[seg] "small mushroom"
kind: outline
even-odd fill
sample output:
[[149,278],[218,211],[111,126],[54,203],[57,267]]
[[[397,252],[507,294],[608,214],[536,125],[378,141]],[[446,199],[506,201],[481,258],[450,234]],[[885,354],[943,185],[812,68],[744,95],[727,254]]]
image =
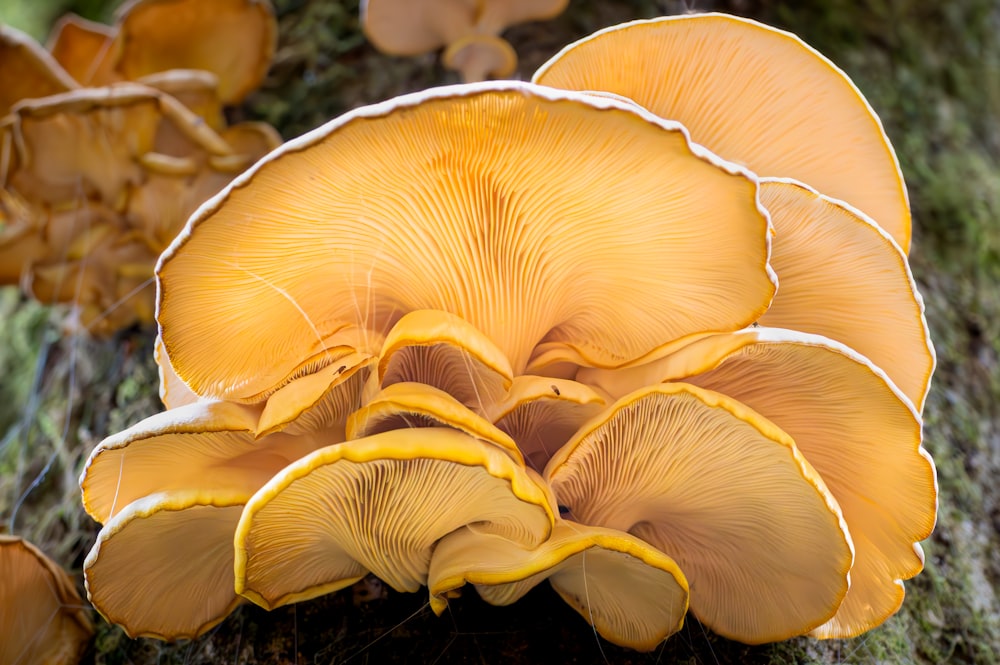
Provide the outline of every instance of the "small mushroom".
[[[493,82],[432,89],[356,110],[272,152],[199,210],[159,261],[159,320],[166,349],[177,374],[199,395],[242,400],[274,391],[303,366],[323,356],[329,338],[347,327],[382,335],[406,312],[432,308],[460,317],[486,336],[521,374],[536,345],[544,341],[576,349],[590,364],[613,367],[639,357],[664,342],[698,332],[732,330],[748,325],[764,312],[776,288],[768,264],[768,220],[757,203],[756,182],[749,174],[690,143],[682,127],[658,118],[629,103],[515,82]],[[241,228],[241,244],[232,247],[232,228]],[[279,257],[297,255],[294,267]]]
[[592,388],[575,381],[527,375],[522,375],[515,378],[507,396],[491,409],[489,415],[497,427],[512,437],[532,468],[541,472],[555,452],[572,437],[583,424],[606,407],[605,399]]
[[606,91],[629,97],[659,116],[682,122],[691,132],[692,139],[723,157],[745,165],[761,176],[792,177],[864,211],[890,234],[905,252],[909,251],[911,226],[908,198],[898,161],[876,113],[842,70],[794,35],[744,18],[715,13],[672,16],[609,27],[568,46],[542,66],[532,78],[535,83],[568,89]]
[[70,576],[34,545],[19,537],[0,534],[0,648],[0,663],[7,665],[25,664],[56,665],[78,662],[93,633],[91,621]]
[[501,32],[512,25],[555,17],[566,8],[567,0],[365,0],[361,3],[361,22],[366,35],[379,50],[388,54],[413,56],[444,48],[443,63],[447,68],[461,72],[465,82],[482,81],[489,77],[505,78],[516,70],[517,55],[509,43],[499,37]]
[[433,545],[444,535],[469,524],[478,532],[495,533],[531,548],[548,538],[555,517],[545,489],[504,451],[496,447],[449,428],[397,429],[318,450],[281,471],[249,501],[236,532],[236,591],[268,609],[318,596],[348,586],[371,572],[398,591],[415,591],[426,582]]
[[810,631],[833,617],[847,592],[853,555],[851,539],[836,500],[787,434],[748,407],[724,395],[683,383],[653,385],[628,394],[586,425],[551,459],[544,473],[560,505],[569,509],[568,519],[627,532],[654,546],[675,560],[691,585],[691,610],[704,625],[722,636],[748,643],[778,641]]
[[428,578],[432,609],[439,615],[447,608],[447,596],[466,583],[473,583],[484,600],[495,605],[511,605],[545,578],[566,602],[595,628],[602,637],[616,644],[642,651],[651,651],[670,635],[681,629],[688,606],[688,584],[677,564],[666,555],[639,539],[619,531],[558,520],[551,537],[534,549],[526,549],[509,540],[465,527],[443,537],[433,552]]

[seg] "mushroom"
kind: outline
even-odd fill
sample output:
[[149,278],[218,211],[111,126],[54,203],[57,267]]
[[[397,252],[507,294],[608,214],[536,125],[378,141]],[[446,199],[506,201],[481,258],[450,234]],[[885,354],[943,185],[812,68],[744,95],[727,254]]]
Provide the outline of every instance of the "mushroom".
[[119,56],[120,43],[115,40],[116,30],[112,27],[85,19],[75,14],[67,13],[58,19],[50,33],[46,47],[56,61],[71,77],[81,85],[93,87],[108,85],[122,79],[113,69]]
[[833,617],[847,592],[853,555],[851,539],[835,499],[788,435],[766,419],[734,399],[684,383],[652,385],[626,395],[598,417],[588,422],[550,461],[544,473],[560,505],[568,509],[567,519],[632,533],[673,558],[691,585],[691,611],[711,630],[728,638],[752,644],[787,639],[818,627]]
[[12,665],[19,663],[36,663],[42,665],[57,665],[79,661],[94,629],[70,576],[34,545],[20,537],[0,534],[0,612],[0,663]]
[[4,63],[0,71],[0,117],[5,116],[17,102],[26,99],[34,99],[71,91],[79,87],[70,75],[54,60],[52,56],[27,35],[9,26],[0,24],[0,62]]
[[674,561],[648,544],[623,532],[558,520],[551,537],[534,549],[524,549],[512,541],[465,527],[443,537],[434,549],[428,577],[432,609],[439,615],[446,609],[448,595],[466,583],[474,584],[480,595],[492,605],[513,604],[532,588],[547,578],[559,595],[606,639],[616,644],[642,651],[651,651],[670,635],[681,629],[688,606],[688,583]]
[[[319,363],[331,336],[347,327],[382,334],[407,312],[430,308],[456,315],[485,335],[520,374],[537,343],[548,342],[576,349],[591,365],[618,366],[668,341],[698,332],[733,330],[750,324],[766,310],[776,286],[768,265],[768,221],[757,203],[755,178],[689,142],[683,129],[631,104],[516,82],[496,82],[431,89],[353,111],[269,154],[198,211],[160,259],[158,317],[166,350],[179,377],[199,395],[241,400],[266,396],[307,365]],[[241,228],[239,247],[231,247],[232,228]],[[277,258],[291,254],[299,257],[294,267]]]
[[811,465],[817,470],[840,505],[854,541],[857,558],[851,571],[851,588],[836,615],[813,632],[818,638],[851,637],[877,626],[898,610],[904,596],[903,582],[923,570],[923,558],[918,542],[931,535],[936,517],[937,488],[933,461],[921,445],[921,419],[911,403],[873,363],[845,346],[822,337],[783,330],[758,328],[704,340],[649,366],[626,372],[584,372],[581,380],[594,381],[615,394],[655,380],[681,380],[724,393],[748,405],[788,433]]
[[504,78],[516,70],[517,56],[512,46],[498,35],[508,27],[521,23],[552,18],[564,10],[569,0],[363,0],[361,7],[361,22],[366,35],[379,50],[388,54],[411,56],[445,48],[442,61],[446,68],[460,71],[465,82],[482,81],[489,77]]
[[908,199],[898,161],[878,117],[858,89],[838,67],[792,34],[743,18],[713,12],[636,21],[605,29],[568,46],[542,66],[532,78],[534,83],[568,89],[607,91],[631,98],[657,115],[684,123],[694,140],[725,158],[744,164],[759,175],[795,178],[834,198],[845,200],[871,217],[893,237],[905,253],[909,251],[911,227]]
[[348,586],[371,572],[398,591],[414,591],[426,581],[433,545],[444,535],[468,524],[481,533],[495,533],[531,548],[548,538],[555,516],[545,489],[505,452],[495,446],[446,427],[395,430],[323,448],[282,470],[248,502],[236,532],[236,591],[267,609],[318,596]]
[[921,412],[936,361],[924,312],[924,305],[911,274],[905,254],[885,231],[862,213],[791,180],[767,180],[761,182],[761,200],[770,213],[776,236],[772,246],[771,263],[782,285],[769,310],[759,320],[760,325],[823,335],[853,348],[881,368]]
[[272,7],[268,0],[215,0],[211,3],[200,0],[133,0],[119,8],[116,23],[121,43],[121,54],[117,63],[117,71],[127,79],[134,80],[150,74],[171,69],[191,69],[208,71],[218,76],[218,98],[225,104],[237,104],[260,85],[270,65],[276,47],[277,27]]

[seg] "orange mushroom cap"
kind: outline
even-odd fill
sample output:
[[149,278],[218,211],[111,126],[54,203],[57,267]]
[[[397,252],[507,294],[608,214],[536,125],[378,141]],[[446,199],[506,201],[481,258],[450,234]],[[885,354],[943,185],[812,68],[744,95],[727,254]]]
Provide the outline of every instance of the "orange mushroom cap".
[[[272,152],[197,212],[159,262],[159,320],[167,352],[178,375],[198,394],[245,400],[275,390],[307,362],[322,358],[329,337],[350,326],[383,334],[407,311],[436,308],[462,318],[487,336],[519,372],[542,341],[573,347],[592,364],[615,367],[663,343],[696,332],[739,329],[761,316],[776,288],[768,264],[768,220],[758,206],[754,177],[689,143],[684,130],[631,104],[516,82],[496,82],[432,89],[354,111]],[[235,227],[240,228],[240,243],[231,245]]]
[[744,18],[708,12],[636,21],[604,29],[563,49],[536,72],[532,81],[560,88],[614,92],[632,99],[660,116],[679,121],[689,129],[694,140],[727,159],[744,164],[761,176],[792,177],[864,211],[891,235],[905,252],[909,251],[911,226],[908,198],[898,160],[875,112],[849,78],[833,63],[792,34]]

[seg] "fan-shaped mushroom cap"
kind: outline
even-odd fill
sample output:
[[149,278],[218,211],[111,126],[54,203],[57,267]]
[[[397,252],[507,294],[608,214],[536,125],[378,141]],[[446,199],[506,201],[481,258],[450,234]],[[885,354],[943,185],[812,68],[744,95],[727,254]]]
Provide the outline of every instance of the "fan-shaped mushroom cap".
[[551,537],[534,549],[526,549],[502,537],[462,528],[442,538],[433,552],[428,579],[432,610],[441,615],[447,604],[447,594],[467,583],[473,584],[484,599],[494,605],[512,604],[546,578],[567,603],[597,629],[604,638],[618,645],[644,651],[652,650],[662,641],[681,628],[688,605],[688,583],[673,560],[641,540],[619,531],[558,520]]
[[192,69],[209,71],[219,77],[219,99],[225,104],[236,104],[259,86],[268,70],[276,48],[277,26],[270,2],[263,0],[134,0],[119,8],[117,24],[122,44],[117,70],[128,79],[137,79],[149,74],[171,69]]
[[551,459],[545,473],[561,506],[567,506],[574,521],[627,531],[673,557],[692,586],[691,609],[704,624],[720,635],[750,643],[782,640],[808,631],[832,618],[847,590],[852,557],[851,542],[837,503],[787,434],[746,406],[723,395],[685,384],[660,384],[631,393],[589,423]]
[[885,231],[859,212],[795,182],[770,180],[761,183],[761,200],[770,213],[775,229],[771,261],[782,285],[769,310],[760,318],[760,325],[825,335],[865,355],[886,373],[921,412],[936,360],[924,314],[924,305],[912,277],[905,254]]
[[130,428],[106,439],[90,454],[80,479],[84,507],[96,521],[106,522],[127,504],[157,492],[210,491],[231,492],[246,491],[249,496],[288,464],[321,447],[341,440],[343,435],[333,430],[295,436],[279,433],[256,439],[254,434],[260,409],[232,403],[201,401],[151,416]]
[[6,115],[17,102],[27,99],[39,98],[66,92],[79,87],[70,75],[66,73],[50,54],[27,35],[7,25],[0,25],[0,62],[4,63],[0,71],[0,116]]
[[[823,479],[841,507],[855,544],[856,558],[851,573],[851,588],[835,617],[813,633],[821,637],[850,637],[880,624],[900,607],[905,592],[900,581],[916,575],[924,565],[918,541],[929,536],[935,523],[937,488],[933,462],[921,446],[921,419],[908,400],[871,362],[843,345],[818,336],[780,330],[758,328],[702,341],[660,362],[658,368],[631,377],[629,383],[676,378],[722,392],[752,407],[787,432]],[[628,389],[627,384],[593,379],[613,391]]]
[[19,537],[0,534],[0,647],[0,663],[7,665],[25,664],[56,665],[78,661],[93,632],[91,623],[73,582],[67,573],[33,545]]
[[138,79],[137,82],[162,91],[172,96],[193,112],[215,131],[220,132],[225,130],[225,119],[218,95],[219,79],[214,73],[205,70],[191,69],[170,69],[149,74]]
[[253,490],[165,491],[141,498],[127,505],[103,527],[83,566],[89,600],[105,619],[121,626],[130,637],[152,637],[168,640],[194,638],[219,623],[243,601],[234,592],[232,577],[233,563],[232,536],[244,505]]
[[378,386],[386,387],[399,382],[418,382],[442,390],[481,415],[504,396],[512,381],[513,372],[506,356],[488,337],[464,320],[446,312],[430,310],[420,310],[406,314],[395,324],[386,337],[379,357],[378,372]]
[[792,34],[744,18],[710,13],[637,21],[607,28],[566,47],[536,72],[533,82],[560,88],[607,91],[627,96],[660,116],[679,121],[689,129],[694,140],[726,158],[744,164],[761,176],[792,177],[861,209],[886,230],[906,252],[910,245],[910,215],[906,190],[896,156],[876,114],[848,77],[835,65]]
[[49,35],[46,46],[51,55],[67,73],[81,85],[90,86],[103,86],[121,80],[121,76],[116,73],[114,69],[121,43],[115,41],[116,30],[110,26],[85,19],[75,14],[67,13],[58,19]]
[[395,430],[321,449],[286,468],[260,490],[248,504],[236,533],[236,590],[267,609],[311,598],[345,587],[370,571],[397,590],[414,591],[425,582],[432,549],[440,537],[462,526],[471,525],[478,531],[498,534],[534,548],[548,537],[555,517],[545,489],[501,449],[445,427]]
[[494,444],[506,451],[520,464],[524,463],[522,455],[513,439],[505,433],[445,392],[421,383],[407,382],[390,385],[378,393],[361,408],[351,415],[347,422],[346,435],[348,439],[355,439],[383,432],[410,427],[450,427],[474,437]]
[[506,397],[489,411],[489,416],[498,428],[511,436],[533,469],[542,470],[556,450],[568,441],[581,425],[601,411],[606,405],[604,398],[588,386],[575,381],[528,375],[522,375],[515,378]]
[[[595,365],[614,366],[639,356],[663,342],[695,332],[743,328],[762,314],[774,293],[773,275],[768,269],[768,221],[758,206],[754,177],[689,143],[682,127],[617,101],[509,81],[432,89],[354,111],[274,151],[199,210],[161,259],[159,318],[166,348],[177,373],[197,394],[239,399],[277,389],[307,359],[321,356],[328,337],[348,325],[383,332],[407,311],[439,309],[464,319],[496,344],[517,374],[541,340],[572,346]],[[232,246],[232,228],[240,227],[240,244]]]

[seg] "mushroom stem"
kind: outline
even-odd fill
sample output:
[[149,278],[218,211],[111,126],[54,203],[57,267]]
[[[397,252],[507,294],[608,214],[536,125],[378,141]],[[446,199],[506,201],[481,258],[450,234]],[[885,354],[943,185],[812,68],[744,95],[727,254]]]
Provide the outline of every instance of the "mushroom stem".
[[445,67],[461,72],[464,82],[469,83],[482,81],[492,78],[506,78],[515,72],[518,57],[512,46],[505,40],[498,36],[487,34],[472,34],[456,41],[449,45],[442,55],[442,62]]

